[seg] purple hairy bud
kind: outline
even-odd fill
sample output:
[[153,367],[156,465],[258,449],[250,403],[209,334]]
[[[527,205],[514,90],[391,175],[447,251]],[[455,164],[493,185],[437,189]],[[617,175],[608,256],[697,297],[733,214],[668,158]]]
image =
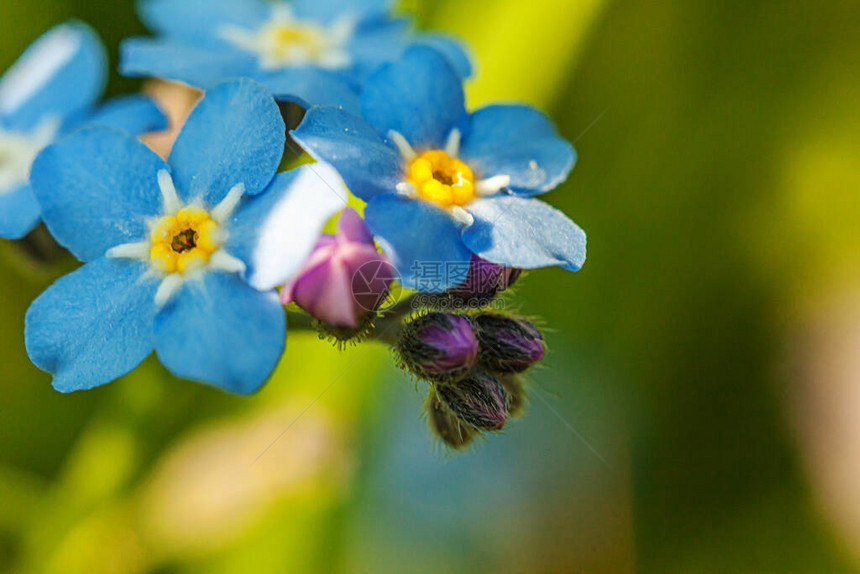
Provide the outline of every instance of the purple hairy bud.
[[441,401],[463,422],[483,431],[501,430],[507,422],[508,414],[508,400],[507,393],[502,385],[496,377],[486,370],[480,367],[475,367],[464,377],[459,382],[437,385],[436,392]]
[[495,314],[482,314],[474,318],[480,343],[480,362],[493,372],[504,373],[522,373],[543,358],[545,353],[543,337],[537,327],[526,319]]
[[431,389],[426,405],[429,425],[434,434],[440,438],[446,445],[454,449],[460,449],[465,447],[477,436],[477,431],[472,427],[463,423],[438,397],[435,391]]
[[521,275],[522,269],[503,266],[492,263],[473,255],[466,279],[459,285],[449,290],[447,294],[450,299],[460,304],[470,307],[480,307],[486,305],[500,293],[513,285]]
[[414,320],[405,327],[397,345],[397,351],[402,365],[419,377],[438,382],[448,382],[457,380],[476,364],[479,350],[479,344],[474,331],[472,320],[466,316],[442,313],[429,313]]
[[521,415],[524,409],[526,399],[524,386],[519,375],[515,374],[499,374],[498,378],[500,382],[505,389],[508,395],[508,409],[510,417],[517,417]]

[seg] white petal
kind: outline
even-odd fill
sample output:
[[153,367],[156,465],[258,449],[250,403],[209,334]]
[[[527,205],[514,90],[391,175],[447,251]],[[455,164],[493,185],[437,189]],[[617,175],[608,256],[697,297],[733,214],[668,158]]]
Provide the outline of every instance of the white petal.
[[445,147],[445,151],[450,157],[455,158],[459,155],[461,139],[461,133],[459,129],[455,128],[449,133]]
[[209,261],[209,264],[211,268],[230,273],[244,273],[246,269],[246,265],[241,260],[230,255],[223,250],[219,250],[212,254]]
[[184,277],[178,273],[171,273],[164,278],[159,286],[154,299],[157,308],[161,308],[168,303],[171,298],[175,295],[182,286],[184,282]]
[[475,185],[475,190],[478,195],[482,196],[493,195],[510,185],[510,176],[503,175],[493,177],[479,181]]
[[108,250],[105,257],[112,258],[117,258],[148,260],[150,257],[150,251],[152,247],[151,242],[140,242],[136,243],[129,243],[116,246]]
[[418,197],[418,193],[415,185],[407,182],[402,182],[397,184],[396,189],[399,194],[405,197],[411,198],[413,199]]
[[165,214],[175,214],[183,207],[183,203],[179,198],[175,188],[174,183],[170,174],[167,170],[162,169],[158,172],[157,177],[163,200],[163,209]]
[[211,212],[211,218],[218,223],[222,223],[231,217],[239,203],[245,191],[244,183],[239,183],[232,188],[225,197]]
[[337,171],[327,163],[317,163],[299,167],[300,172],[278,202],[271,209],[267,217],[262,223],[251,260],[253,273],[248,279],[249,284],[258,290],[268,290],[285,283],[298,273],[315,245],[326,222],[347,205],[347,190]]
[[5,73],[0,84],[0,114],[12,114],[55,75],[61,68],[67,64],[79,49],[83,38],[78,30],[71,26],[59,26],[35,43],[15,65]]
[[391,141],[398,149],[403,159],[407,162],[411,162],[418,156],[410,144],[404,136],[395,130],[390,130],[388,136]]
[[454,219],[463,224],[469,226],[474,223],[474,217],[464,209],[459,206],[452,206],[449,210]]

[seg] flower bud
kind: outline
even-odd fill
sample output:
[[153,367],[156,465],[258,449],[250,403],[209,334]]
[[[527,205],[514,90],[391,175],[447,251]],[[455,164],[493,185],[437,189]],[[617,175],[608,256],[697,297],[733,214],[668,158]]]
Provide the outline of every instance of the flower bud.
[[505,389],[508,395],[508,409],[510,417],[517,417],[521,415],[524,409],[526,399],[524,386],[519,375],[507,373],[498,375],[498,379]]
[[492,299],[515,283],[521,275],[522,269],[507,267],[491,263],[473,254],[466,280],[446,293],[451,300],[459,304],[474,308],[487,305]]
[[461,449],[468,445],[477,435],[477,431],[472,427],[461,422],[457,417],[438,397],[435,391],[431,389],[426,405],[429,426],[434,433],[448,446],[454,449]]
[[461,377],[477,363],[479,344],[473,328],[472,320],[467,316],[442,313],[429,313],[415,319],[405,327],[397,345],[397,351],[402,365],[421,378],[439,382],[454,381]]
[[483,431],[500,430],[506,424],[508,415],[508,398],[505,389],[496,377],[486,370],[480,367],[475,367],[467,375],[457,382],[437,385],[436,390],[439,398],[461,421]]
[[495,314],[481,314],[475,318],[480,347],[480,362],[493,372],[506,373],[522,373],[543,358],[545,350],[542,334],[537,327],[526,319]]
[[376,311],[388,294],[395,272],[392,266],[377,250],[372,237],[361,217],[353,209],[346,209],[338,222],[338,234],[321,237],[298,277],[284,287],[280,298],[285,305],[294,302],[315,318],[329,325],[351,329],[358,328],[366,316]]

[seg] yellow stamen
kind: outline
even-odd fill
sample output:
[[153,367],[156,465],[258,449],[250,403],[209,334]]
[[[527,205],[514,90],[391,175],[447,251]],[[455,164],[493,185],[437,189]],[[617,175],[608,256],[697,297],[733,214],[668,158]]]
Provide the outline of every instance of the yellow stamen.
[[209,212],[199,207],[193,206],[188,206],[179,210],[176,215],[176,220],[181,224],[196,225],[204,222],[210,220]]
[[318,60],[323,54],[326,48],[326,39],[322,30],[308,25],[294,24],[281,24],[270,27],[267,31],[266,42],[270,51],[270,57],[278,61],[288,62],[298,55],[313,61]]
[[469,166],[442,150],[432,150],[423,153],[410,163],[408,170],[408,183],[412,184],[421,198],[431,201],[445,208],[453,206],[463,206],[475,199],[474,175]]
[[220,246],[220,241],[217,224],[206,210],[195,206],[188,206],[181,209],[174,215],[163,216],[152,226],[150,234],[152,246],[150,252],[150,258],[154,266],[163,273],[187,273],[208,263],[210,257]]
[[183,274],[193,270],[198,269],[208,263],[211,254],[199,249],[194,249],[180,254],[177,261],[177,267],[176,271]]
[[199,249],[212,253],[218,249],[220,243],[217,238],[218,224],[214,221],[209,219],[197,225],[197,235],[196,244]]
[[165,243],[154,243],[150,251],[150,257],[153,263],[158,269],[164,273],[172,273],[176,271],[177,266],[178,254],[173,251],[169,244]]

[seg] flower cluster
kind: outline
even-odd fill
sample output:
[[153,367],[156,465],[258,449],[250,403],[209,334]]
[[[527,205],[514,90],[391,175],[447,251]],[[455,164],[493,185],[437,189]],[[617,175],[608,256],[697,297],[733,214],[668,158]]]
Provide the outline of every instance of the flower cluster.
[[541,360],[545,353],[544,337],[534,324],[523,318],[483,312],[473,316],[438,312],[431,312],[414,318],[405,328],[395,347],[401,366],[419,378],[430,381],[430,392],[426,406],[431,427],[444,442],[454,448],[464,447],[480,432],[502,430],[510,417],[521,413],[524,397],[523,385],[519,376]]
[[[461,448],[482,432],[501,430],[522,408],[525,395],[520,375],[544,357],[544,336],[531,321],[489,308],[505,298],[524,271],[553,265],[576,272],[587,254],[585,233],[561,212],[536,198],[565,182],[577,154],[544,114],[527,105],[493,105],[468,112],[462,83],[473,71],[467,51],[454,38],[414,31],[409,20],[395,16],[389,0],[138,0],[139,15],[155,37],[127,39],[121,48],[121,73],[181,82],[203,91],[165,158],[156,154],[136,136],[167,128],[165,116],[148,98],[134,95],[99,104],[107,73],[104,49],[91,29],[77,22],[61,25],[38,39],[0,80],[0,237],[17,240],[39,223],[83,265],[46,289],[28,309],[24,336],[32,362],[52,375],[54,388],[66,393],[107,384],[131,371],[153,352],[173,374],[241,394],[253,394],[270,378],[284,351],[287,329],[314,329],[341,344],[369,339],[391,344],[401,365],[431,386],[426,409],[431,428],[450,447]],[[315,162],[285,171],[285,147],[293,141]],[[304,119],[289,134],[280,103],[302,106]]]

